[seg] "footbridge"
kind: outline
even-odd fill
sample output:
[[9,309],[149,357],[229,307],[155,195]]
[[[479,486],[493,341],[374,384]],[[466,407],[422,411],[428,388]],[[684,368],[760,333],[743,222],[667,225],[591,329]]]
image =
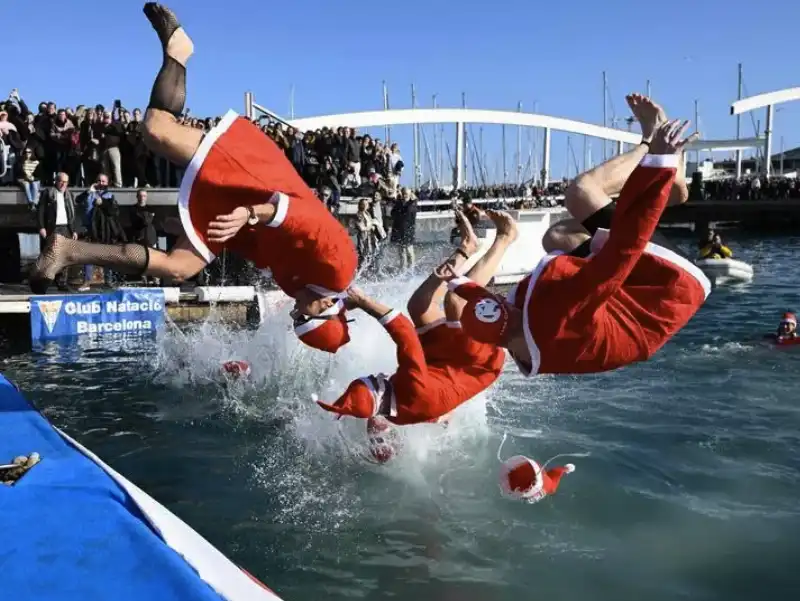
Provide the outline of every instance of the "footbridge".
[[[245,112],[249,119],[261,114],[303,131],[337,127],[360,128],[406,125],[456,124],[455,155],[452,184],[457,188],[463,187],[465,180],[465,124],[507,125],[543,129],[542,162],[542,183],[546,186],[551,177],[550,163],[551,157],[551,133],[556,131],[596,138],[614,143],[617,154],[624,153],[626,144],[639,144],[642,136],[637,133],[569,119],[536,113],[462,108],[398,109],[337,114],[287,120],[255,102],[253,94],[249,92],[245,94]],[[765,140],[761,137],[740,139],[698,140],[689,146],[689,150],[710,151],[742,150],[764,146]]]

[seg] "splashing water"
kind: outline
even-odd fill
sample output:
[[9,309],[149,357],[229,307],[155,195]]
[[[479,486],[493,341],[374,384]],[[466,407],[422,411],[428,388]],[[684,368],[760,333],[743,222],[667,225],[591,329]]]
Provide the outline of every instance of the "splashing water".
[[[296,523],[298,519],[315,530],[338,529],[341,520],[353,518],[361,501],[356,486],[360,477],[388,478],[423,497],[429,497],[432,490],[439,490],[441,477],[455,461],[462,467],[468,466],[478,447],[484,450],[489,432],[486,419],[487,394],[481,395],[449,415],[447,424],[427,424],[398,428],[400,452],[387,466],[377,466],[370,463],[364,420],[346,419],[338,420],[318,407],[311,397],[331,401],[338,397],[352,380],[370,373],[392,373],[396,368],[396,346],[380,324],[362,312],[355,313],[355,322],[350,323],[352,342],[332,356],[304,346],[294,337],[285,307],[274,307],[256,332],[227,327],[214,313],[206,322],[182,331],[171,323],[159,346],[156,362],[156,382],[189,394],[187,411],[231,412],[241,421],[272,425],[252,467],[256,484],[268,488],[279,506],[272,519]],[[400,310],[422,279],[413,276],[364,286],[367,293]],[[248,379],[228,380],[220,371],[223,361],[246,360],[253,371]],[[199,390],[211,388],[213,399],[204,403]]]

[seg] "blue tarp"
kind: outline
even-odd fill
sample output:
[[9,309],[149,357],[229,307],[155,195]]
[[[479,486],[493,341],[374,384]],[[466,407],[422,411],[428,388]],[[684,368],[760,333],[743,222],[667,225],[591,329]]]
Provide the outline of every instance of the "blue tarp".
[[102,469],[63,439],[5,378],[0,374],[0,464],[10,463],[14,457],[38,452],[42,459],[12,487],[0,485],[0,600],[16,601],[220,601],[221,597],[210,588],[179,555],[167,546],[143,518],[135,503]]

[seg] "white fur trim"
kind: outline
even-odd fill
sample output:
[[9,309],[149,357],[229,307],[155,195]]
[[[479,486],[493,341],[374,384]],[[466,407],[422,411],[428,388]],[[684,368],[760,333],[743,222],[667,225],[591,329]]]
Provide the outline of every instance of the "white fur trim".
[[441,325],[447,325],[448,323],[445,318],[440,318],[428,324],[421,326],[416,329],[417,334],[420,335],[424,334],[432,330]]
[[[521,455],[517,455],[510,458],[503,462],[500,471],[500,487],[504,494],[511,497],[521,499],[530,499],[539,496],[542,491],[544,483],[541,466],[533,460]],[[535,475],[535,480],[532,487],[525,491],[517,491],[510,488],[508,477],[511,471],[520,466],[527,464],[532,465]]]
[[327,297],[345,298],[347,292],[339,292],[333,291],[318,285],[312,284],[307,284],[306,288],[319,295],[324,298]]
[[194,249],[209,263],[216,257],[210,250],[204,240],[197,234],[191,221],[189,206],[193,184],[201,168],[213,146],[222,135],[227,132],[238,116],[235,111],[229,110],[217,125],[205,135],[185,171],[178,194],[178,201],[179,215],[185,232]]
[[281,192],[275,192],[270,199],[269,202],[276,205],[276,212],[271,220],[265,224],[266,226],[276,228],[281,226],[285,219],[288,213],[290,199],[287,195]]
[[564,465],[564,467],[567,473],[573,473],[575,470],[576,469],[574,464],[568,463]]
[[[695,279],[700,284],[704,291],[705,298],[707,298],[711,291],[711,282],[697,266],[686,258],[671,250],[662,246],[649,242],[645,248],[645,253],[658,257],[685,271]],[[590,244],[591,252],[595,255],[604,246],[610,235],[609,229],[599,228],[593,237]]]
[[[366,385],[373,397],[373,417],[379,414],[380,408],[387,391],[391,394],[390,411],[390,416],[395,417],[397,414],[395,398],[389,382],[385,375],[381,374],[376,375],[359,378],[359,381]],[[373,382],[372,377],[377,381],[377,389]]]
[[447,286],[449,291],[455,291],[455,289],[462,285],[468,284],[473,281],[471,279],[465,276],[458,276],[448,282]]
[[530,329],[529,306],[535,284],[545,267],[555,258],[563,254],[561,251],[555,251],[545,256],[531,273],[525,297],[525,301],[522,309],[523,313],[523,329],[527,346],[531,357],[531,366],[530,370],[519,361],[510,353],[521,373],[526,376],[530,377],[537,374],[541,359],[540,352],[531,333]]
[[401,314],[395,310],[391,310],[390,312],[379,319],[379,324],[386,326]]
[[797,320],[795,319],[783,319],[782,318],[781,323],[784,323],[791,324],[796,326],[797,324]]
[[642,159],[639,166],[655,168],[673,168],[677,169],[679,165],[680,159],[679,155],[671,154],[647,154]]
[[[325,324],[329,320],[321,319],[310,319],[294,328],[296,336],[300,336],[312,331]],[[320,316],[329,316],[338,314],[344,309],[344,303],[338,299],[336,303],[321,313]]]

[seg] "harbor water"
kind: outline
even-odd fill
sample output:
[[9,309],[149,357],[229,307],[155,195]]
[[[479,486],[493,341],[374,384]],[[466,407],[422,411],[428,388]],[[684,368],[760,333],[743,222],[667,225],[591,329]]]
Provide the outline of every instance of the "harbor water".
[[[762,341],[786,309],[799,308],[793,238],[733,240],[736,257],[752,264],[757,275],[751,285],[715,290],[696,318],[651,361],[599,376],[521,378],[511,364],[497,385],[456,412],[449,426],[427,425],[404,429],[404,451],[391,463],[381,467],[364,460],[364,423],[350,420],[337,421],[314,405],[312,394],[331,400],[356,376],[394,368],[394,347],[377,322],[358,315],[351,344],[333,358],[301,347],[289,332],[286,315],[269,317],[258,333],[230,330],[212,321],[188,330],[169,328],[156,340],[106,338],[69,347],[47,346],[22,355],[6,348],[1,369],[55,423],[157,499],[288,601],[314,600],[517,601],[542,597],[561,601],[790,600],[800,597],[800,574],[795,568],[800,551],[800,408],[797,394],[800,348],[776,348]],[[497,483],[498,445],[507,433],[503,455],[524,454],[541,461],[559,453],[586,453],[555,495],[533,506],[501,498]],[[422,276],[367,284],[367,289],[400,308]],[[216,375],[221,361],[234,358],[250,360],[254,371],[249,381],[223,386]]]

